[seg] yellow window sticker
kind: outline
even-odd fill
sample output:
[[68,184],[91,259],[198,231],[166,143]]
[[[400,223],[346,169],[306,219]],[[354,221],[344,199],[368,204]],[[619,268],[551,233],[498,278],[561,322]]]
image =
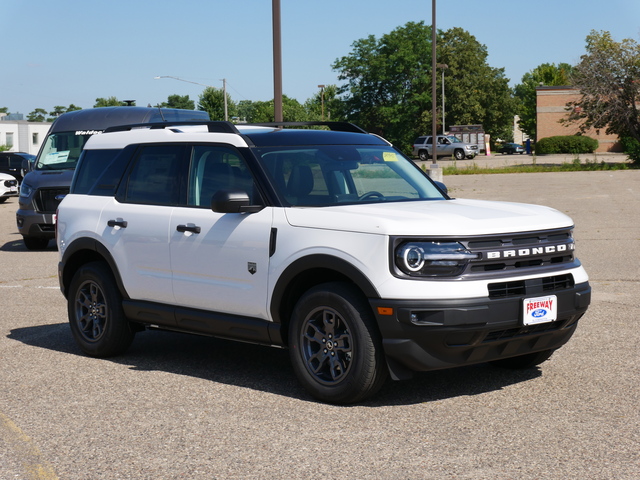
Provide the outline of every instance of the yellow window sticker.
[[393,152],[383,152],[383,160],[386,162],[391,162],[398,161],[397,154]]

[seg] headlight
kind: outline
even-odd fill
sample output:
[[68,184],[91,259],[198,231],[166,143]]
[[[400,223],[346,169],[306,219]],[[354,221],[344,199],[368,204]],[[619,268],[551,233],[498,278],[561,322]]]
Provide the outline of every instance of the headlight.
[[33,192],[33,188],[27,184],[23,182],[20,187],[20,191],[19,196],[25,198],[26,198],[30,197]]
[[462,273],[470,260],[478,258],[478,254],[471,253],[462,244],[455,242],[406,242],[399,245],[395,252],[395,264],[405,274],[411,276],[456,276]]

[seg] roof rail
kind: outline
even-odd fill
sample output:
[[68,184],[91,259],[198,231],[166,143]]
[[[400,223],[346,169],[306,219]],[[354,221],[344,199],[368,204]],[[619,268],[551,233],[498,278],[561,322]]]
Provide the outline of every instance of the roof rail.
[[144,123],[125,125],[110,127],[104,130],[104,133],[115,132],[129,131],[136,128],[142,128],[147,127],[151,129],[162,129],[183,126],[207,126],[209,132],[222,133],[229,133],[238,134],[240,133],[233,123],[225,121],[182,121],[172,122],[164,122]]
[[325,126],[333,131],[337,131],[357,133],[363,133],[367,134],[368,132],[357,126],[349,122],[335,121],[334,122],[328,121],[308,121],[304,122],[278,122],[252,123],[244,124],[242,125],[256,126],[279,127],[315,126]]

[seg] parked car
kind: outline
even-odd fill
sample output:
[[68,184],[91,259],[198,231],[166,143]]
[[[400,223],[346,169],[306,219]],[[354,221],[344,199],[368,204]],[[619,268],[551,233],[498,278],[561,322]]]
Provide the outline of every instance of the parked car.
[[[437,157],[454,157],[458,160],[462,160],[465,158],[472,159],[477,155],[478,151],[477,145],[465,143],[453,135],[439,135],[437,149],[436,148]],[[422,161],[428,160],[431,156],[431,136],[420,136],[415,141],[413,147],[413,152],[414,156],[418,156]]]
[[0,173],[0,203],[4,202],[10,197],[18,195],[18,181],[12,176],[8,174],[4,173]]
[[502,146],[501,153],[504,154],[516,154],[514,153],[522,154],[526,151],[525,150],[523,146],[519,144],[513,143],[507,143]]
[[[356,403],[374,394],[390,375],[395,380],[410,378],[413,371],[425,371],[488,362],[503,368],[530,368],[543,362],[571,338],[590,302],[589,278],[575,254],[572,220],[563,213],[543,206],[449,198],[417,165],[382,138],[343,122],[314,122],[236,125],[226,122],[204,122],[196,127],[167,123],[114,128],[89,138],[79,159],[69,194],[59,203],[57,216],[58,278],[67,301],[71,334],[83,352],[96,358],[125,353],[138,331],[163,329],[207,335],[289,349],[293,369],[301,384],[317,399],[333,403]],[[332,131],[285,127],[313,126],[322,123]]]
[[24,164],[35,161],[35,155],[22,152],[0,152],[0,173],[5,173],[13,176],[20,184],[24,176]]

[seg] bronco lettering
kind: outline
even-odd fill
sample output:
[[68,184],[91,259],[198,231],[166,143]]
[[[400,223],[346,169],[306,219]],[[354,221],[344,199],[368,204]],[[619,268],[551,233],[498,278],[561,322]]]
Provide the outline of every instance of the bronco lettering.
[[492,251],[486,253],[486,258],[489,259],[512,258],[553,253],[560,253],[568,251],[572,251],[576,248],[573,242],[568,244],[550,245],[549,246],[541,247],[526,248],[515,250]]

